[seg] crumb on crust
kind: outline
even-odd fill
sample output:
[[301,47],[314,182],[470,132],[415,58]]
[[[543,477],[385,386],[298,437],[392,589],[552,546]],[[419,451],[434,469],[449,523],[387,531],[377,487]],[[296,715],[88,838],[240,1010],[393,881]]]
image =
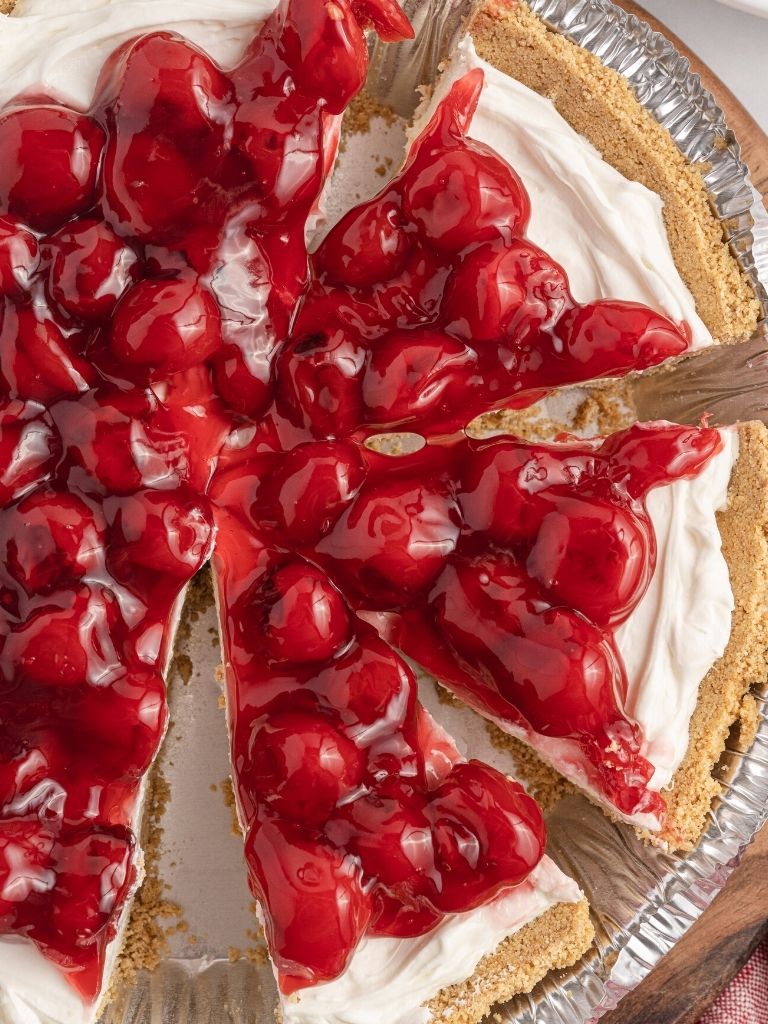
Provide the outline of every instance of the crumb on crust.
[[576,903],[559,903],[503,941],[480,961],[472,977],[465,982],[444,988],[437,996],[426,1004],[431,1020],[443,1024],[475,1024],[487,1015],[493,1005],[506,1001],[519,994],[530,992],[536,984],[552,971],[569,967],[582,957],[595,938],[586,898]]
[[718,515],[718,524],[729,569],[735,604],[730,638],[725,653],[707,674],[700,687],[698,703],[691,721],[688,751],[667,792],[668,814],[662,837],[675,849],[692,849],[703,831],[712,802],[721,793],[721,784],[712,774],[726,751],[726,744],[733,725],[738,724],[742,731],[737,746],[748,746],[757,727],[757,710],[750,689],[764,685],[768,675],[768,615],[764,598],[768,590],[768,429],[760,422],[739,426],[739,457],[731,478],[728,509]]

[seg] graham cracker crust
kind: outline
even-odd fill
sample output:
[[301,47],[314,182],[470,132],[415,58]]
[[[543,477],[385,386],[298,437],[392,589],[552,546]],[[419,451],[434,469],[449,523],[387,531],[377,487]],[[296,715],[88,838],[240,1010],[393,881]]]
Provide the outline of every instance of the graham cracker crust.
[[764,684],[768,676],[768,607],[765,602],[768,591],[768,428],[761,423],[750,423],[739,426],[739,456],[731,477],[728,508],[717,516],[723,550],[729,569],[735,604],[731,634],[726,650],[701,683],[698,703],[691,722],[688,752],[665,794],[669,812],[661,836],[673,849],[692,849],[703,832],[712,802],[721,793],[722,785],[712,774],[724,753],[731,728],[736,725],[741,729],[740,746],[747,746],[756,728],[755,701],[748,694],[752,687]]
[[699,315],[715,339],[724,343],[745,340],[753,334],[761,311],[752,288],[723,237],[723,229],[712,209],[702,174],[707,168],[690,164],[680,152],[668,132],[643,108],[620,73],[605,67],[596,56],[547,27],[522,0],[488,0],[469,26],[479,56],[550,100],[568,123],[595,146],[603,158],[629,179],[641,182],[664,200],[664,218],[672,253],[681,277],[693,295]]
[[476,1024],[488,1014],[493,1005],[506,1001],[517,995],[529,992],[551,971],[568,967],[577,962],[595,939],[587,899],[578,902],[558,904],[505,940],[495,950],[482,959],[472,977],[465,982],[445,988],[426,1004],[432,1020],[441,1024]]

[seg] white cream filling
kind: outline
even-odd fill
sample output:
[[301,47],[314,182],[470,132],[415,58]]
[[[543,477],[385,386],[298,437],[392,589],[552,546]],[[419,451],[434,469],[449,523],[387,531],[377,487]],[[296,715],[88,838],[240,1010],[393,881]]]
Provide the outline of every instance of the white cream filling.
[[500,943],[558,903],[574,903],[583,898],[578,885],[559,870],[553,861],[545,857],[524,883],[492,903],[466,913],[449,916],[436,928],[424,936],[406,939],[369,937],[362,940],[344,974],[333,981],[302,990],[291,998],[281,998],[281,1011],[284,1024],[394,1024],[426,1024],[431,1015],[424,1005],[443,988],[466,980],[473,975],[481,959],[495,950]]
[[455,81],[474,68],[482,68],[486,80],[469,133],[471,137],[490,146],[515,169],[530,195],[532,211],[527,237],[562,265],[568,276],[573,296],[583,303],[607,297],[645,303],[678,322],[686,321],[692,332],[692,349],[707,346],[714,340],[696,312],[695,301],[675,266],[663,219],[662,198],[639,183],[628,180],[601,157],[597,150],[559,115],[552,102],[477,57],[472,40],[466,36],[448,62],[429,99],[420,110],[408,136],[415,138]]
[[0,16],[0,106],[18,94],[31,90],[50,92],[62,101],[81,109],[89,107],[102,64],[120,44],[138,34],[151,31],[171,31],[179,33],[204,50],[224,68],[234,66],[241,58],[256,26],[276,8],[276,0],[163,0],[20,0],[11,16]]
[[[729,481],[739,453],[739,440],[736,428],[721,429],[723,448],[696,477],[654,489],[647,498],[647,509],[658,541],[656,566],[649,588],[632,614],[616,631],[616,643],[626,666],[628,683],[627,712],[641,725],[645,738],[644,754],[655,768],[649,789],[660,791],[669,785],[688,749],[690,721],[697,703],[700,683],[728,646],[734,602],[727,562],[722,552],[716,514],[727,507]],[[601,799],[585,780],[583,755],[573,741],[543,737],[498,723],[505,731],[524,739],[563,774]],[[657,832],[662,825],[656,816],[639,814],[625,818],[633,824]]]

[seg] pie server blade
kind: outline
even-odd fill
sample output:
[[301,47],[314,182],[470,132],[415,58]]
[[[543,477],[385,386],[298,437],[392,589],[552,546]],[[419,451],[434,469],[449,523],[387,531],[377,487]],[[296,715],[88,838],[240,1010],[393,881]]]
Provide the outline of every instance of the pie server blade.
[[764,328],[750,340],[740,344],[715,346],[684,359],[670,367],[635,377],[630,382],[630,392],[638,418],[643,421],[662,419],[683,423],[697,423],[705,415],[710,425],[725,425],[752,420],[768,421],[768,329]]

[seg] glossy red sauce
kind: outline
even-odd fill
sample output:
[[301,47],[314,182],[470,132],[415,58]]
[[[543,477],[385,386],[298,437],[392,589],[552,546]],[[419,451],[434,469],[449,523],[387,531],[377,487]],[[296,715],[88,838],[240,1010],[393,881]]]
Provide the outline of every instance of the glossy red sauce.
[[[608,797],[627,812],[652,805],[640,734],[621,708],[625,680],[611,632],[639,600],[654,565],[653,536],[642,502],[649,488],[695,472],[720,445],[717,432],[654,425],[598,444],[529,445],[513,440],[468,442],[462,428],[479,411],[529,402],[553,386],[652,365],[686,349],[685,330],[644,307],[616,302],[574,304],[563,270],[524,239],[529,200],[517,177],[492,151],[464,138],[481,82],[474,73],[457,84],[393,184],[335,227],[309,266],[304,233],[330,167],[340,114],[365,80],[365,23],[390,40],[410,31],[392,0],[282,3],[230,73],[173,34],[153,34],[123,45],[106,63],[89,113],[76,112],[45,98],[17,101],[0,114],[0,503],[0,932],[28,935],[89,999],[98,992],[106,945],[135,880],[133,814],[139,782],[162,740],[167,718],[162,672],[169,653],[171,616],[185,584],[209,557],[214,537],[230,700],[234,772],[252,885],[265,910],[268,936],[284,992],[338,975],[363,934],[420,935],[447,914],[476,907],[524,879],[543,855],[544,829],[539,810],[517,785],[483,764],[464,761],[418,703],[413,673],[390,642],[435,671],[474,707],[550,735],[576,738]],[[370,434],[407,425],[429,442],[417,455],[390,460],[365,448]]]

